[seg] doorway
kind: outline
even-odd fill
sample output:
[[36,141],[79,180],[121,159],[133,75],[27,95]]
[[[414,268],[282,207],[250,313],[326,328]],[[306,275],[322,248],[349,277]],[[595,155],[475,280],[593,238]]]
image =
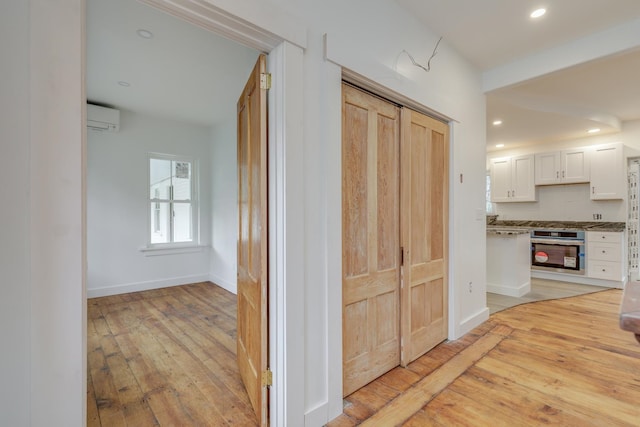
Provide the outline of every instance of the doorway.
[[[300,48],[284,42],[275,35],[280,32],[276,31],[267,36],[252,34],[252,38],[245,37],[241,40],[251,45],[260,44],[259,49],[271,51],[266,65],[269,71],[276,69],[282,72],[273,74],[273,81],[279,92],[270,97],[271,110],[269,131],[276,135],[272,140],[278,150],[264,155],[269,163],[269,172],[275,174],[275,179],[271,180],[269,198],[275,198],[280,204],[289,197],[296,186],[289,183],[290,180],[301,181],[294,170],[285,175],[281,172],[291,163],[299,163],[296,150],[287,150],[287,158],[283,159],[281,154],[287,146],[286,140],[298,141],[302,139],[302,124],[301,92],[301,79],[290,80],[301,69],[302,53]],[[280,322],[269,322],[273,325],[279,323],[279,328],[271,331],[269,338],[272,343],[270,360],[274,369],[277,385],[272,388],[273,395],[269,402],[272,408],[271,417],[277,426],[277,420],[283,418],[288,388],[299,390],[297,383],[304,377],[300,363],[289,369],[289,364],[284,358],[284,337],[291,323],[300,324],[294,315],[284,320],[284,314],[290,305],[300,305],[301,293],[289,292],[287,301],[283,301],[284,269],[289,277],[294,277],[302,263],[298,261],[300,251],[293,252],[289,244],[286,248],[282,243],[285,233],[300,235],[299,225],[283,218],[283,212],[274,208],[268,218],[274,222],[268,224],[270,231],[269,248],[276,247],[277,256],[273,256],[270,271],[276,278],[270,298],[280,303],[269,314],[271,318],[280,320]],[[256,32],[252,24],[239,22],[233,29],[225,27],[225,35],[238,39],[250,27]],[[200,26],[215,27],[215,11],[204,12],[200,8],[198,18],[206,17],[208,22],[199,21]],[[301,356],[296,353],[298,346],[289,344],[286,349],[292,356],[291,360],[299,360]],[[170,14],[188,17],[195,12],[179,7],[178,12]],[[234,93],[234,98],[230,109],[234,124],[233,129],[235,134],[235,102],[239,93]],[[231,249],[235,253],[237,232],[232,230],[233,242]],[[232,134],[233,156],[231,163],[235,163],[235,135]],[[237,220],[236,196],[234,191],[233,198],[234,216]],[[289,413],[302,413],[304,407],[300,405]],[[281,93],[286,90],[290,93],[285,101]],[[287,211],[295,217],[297,213],[295,208]],[[285,113],[284,106],[296,106]],[[289,81],[284,81],[285,69],[288,73]],[[163,9],[167,9],[166,2],[156,2],[163,5]],[[294,125],[288,124],[284,129],[285,119]],[[292,260],[290,268],[284,261]],[[291,379],[284,377],[288,372]],[[152,0],[151,5],[158,6]],[[233,173],[234,180],[238,177]]]
[[447,338],[448,276],[448,126],[430,117],[344,83],[342,89],[342,122],[343,275],[343,395],[347,395],[398,365],[405,366]]

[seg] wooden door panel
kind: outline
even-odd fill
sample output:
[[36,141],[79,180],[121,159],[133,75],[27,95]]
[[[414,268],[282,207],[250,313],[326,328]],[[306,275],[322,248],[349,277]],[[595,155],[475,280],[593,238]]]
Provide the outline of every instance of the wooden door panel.
[[267,278],[267,174],[266,151],[267,147],[266,120],[266,90],[260,88],[260,75],[266,71],[266,57],[261,54],[237,103],[238,161],[238,216],[239,214],[237,281],[238,292],[237,341],[237,357],[240,374],[257,417],[262,426],[268,425],[268,388],[262,384],[262,374],[268,367],[267,302],[268,289]]
[[343,277],[354,277],[368,272],[368,228],[360,225],[367,224],[368,212],[367,153],[368,110],[358,105],[343,103],[343,115],[349,118],[349,127],[343,130],[346,134],[343,138],[343,182],[350,184],[343,186],[343,234],[343,246],[353,249],[343,252]]
[[403,344],[401,362],[403,366],[425,353],[447,337],[448,279],[447,275],[448,197],[448,126],[424,115],[405,108],[402,112],[402,143],[401,147],[402,171],[402,244],[404,251],[401,336]]
[[343,394],[347,395],[398,365],[400,360],[399,317],[399,123],[400,116],[398,107],[347,85],[343,85],[343,136],[342,149],[343,175],[342,179],[343,195]]

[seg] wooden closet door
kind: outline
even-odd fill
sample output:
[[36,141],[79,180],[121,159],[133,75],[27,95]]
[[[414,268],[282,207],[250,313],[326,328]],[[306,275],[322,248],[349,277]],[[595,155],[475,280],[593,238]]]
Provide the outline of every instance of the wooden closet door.
[[402,181],[402,244],[404,251],[402,302],[402,367],[406,365],[447,338],[448,278],[447,274],[448,264],[448,177],[449,147],[448,125],[404,107],[402,114],[402,142],[401,147]]
[[342,137],[343,285],[343,392],[345,396],[400,364],[399,297],[400,284],[399,223],[399,130],[400,111],[397,106],[347,85],[343,85]]

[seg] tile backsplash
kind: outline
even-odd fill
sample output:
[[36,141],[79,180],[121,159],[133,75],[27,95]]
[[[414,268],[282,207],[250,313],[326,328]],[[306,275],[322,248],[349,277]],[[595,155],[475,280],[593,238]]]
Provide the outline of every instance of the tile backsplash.
[[555,220],[574,221],[593,221],[594,214],[602,215],[597,221],[626,221],[626,200],[604,200],[592,201],[589,196],[590,184],[573,184],[568,185],[540,186],[536,187],[538,202],[506,203],[494,203],[494,214],[498,215],[500,220],[536,220],[551,221]]

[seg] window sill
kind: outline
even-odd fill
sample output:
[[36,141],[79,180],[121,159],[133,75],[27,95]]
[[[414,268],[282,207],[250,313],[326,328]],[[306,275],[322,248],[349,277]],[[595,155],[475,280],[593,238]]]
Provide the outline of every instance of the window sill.
[[146,257],[153,256],[173,255],[178,254],[185,254],[202,252],[210,246],[206,245],[179,245],[177,246],[146,246],[139,249]]

